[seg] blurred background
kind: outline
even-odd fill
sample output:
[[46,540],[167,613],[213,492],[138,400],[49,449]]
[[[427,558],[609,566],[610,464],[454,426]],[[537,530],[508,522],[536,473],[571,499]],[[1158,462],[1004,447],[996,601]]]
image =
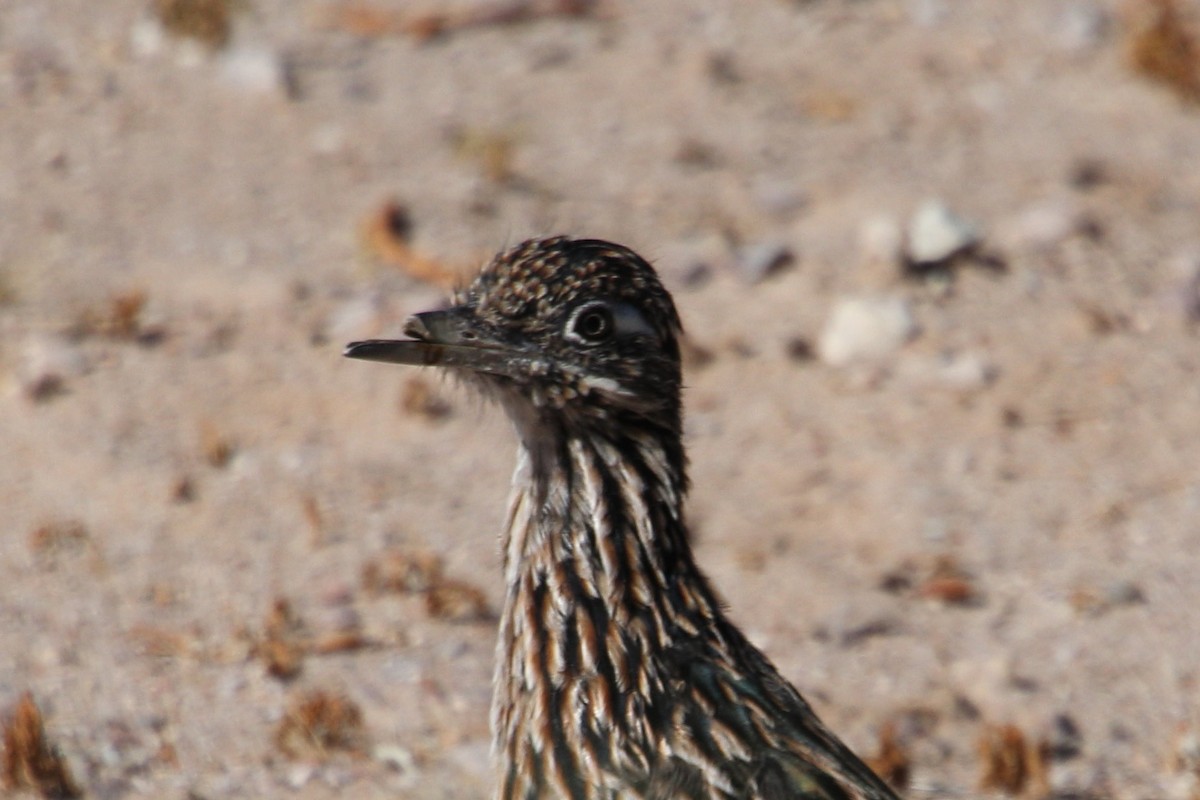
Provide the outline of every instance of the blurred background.
[[346,0],[54,0],[0,3],[0,695],[5,753],[0,785],[12,793],[105,798],[459,798],[491,794],[487,720],[496,611],[502,591],[496,548],[515,443],[501,414],[431,373],[342,360],[347,340],[397,334],[406,314],[432,307],[496,251],[531,236],[561,233],[618,240],[652,260],[675,295],[687,330],[687,437],[695,486],[689,508],[699,558],[742,625],[834,729],[911,797],[1200,798],[1200,352],[1200,5],[1192,0],[660,0]]

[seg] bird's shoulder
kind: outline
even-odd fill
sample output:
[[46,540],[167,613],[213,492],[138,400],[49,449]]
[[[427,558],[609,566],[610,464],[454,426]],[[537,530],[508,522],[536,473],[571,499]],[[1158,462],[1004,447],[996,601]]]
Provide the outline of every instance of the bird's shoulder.
[[733,800],[896,800],[896,796],[826,727],[800,693],[780,675],[768,659],[731,624],[714,637],[691,637],[676,642],[664,652],[662,661],[671,708],[671,757],[658,762],[648,777],[645,798],[721,798]]

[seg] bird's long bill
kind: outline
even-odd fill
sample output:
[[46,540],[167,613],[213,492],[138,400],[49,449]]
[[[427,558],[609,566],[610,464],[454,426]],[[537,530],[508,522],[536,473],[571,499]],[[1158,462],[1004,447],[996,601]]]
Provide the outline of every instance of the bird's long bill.
[[478,372],[512,376],[522,369],[526,369],[538,359],[509,351],[462,345],[445,345],[412,340],[391,340],[376,339],[348,343],[343,355],[350,358],[387,363],[422,366],[435,366],[466,369]]
[[456,309],[416,314],[405,323],[404,332],[415,338],[408,340],[394,340],[378,339],[353,342],[347,345],[343,355],[351,358],[395,364],[457,368],[498,375],[513,376],[531,371],[541,359],[537,355],[526,353],[495,341],[475,330],[468,318]]

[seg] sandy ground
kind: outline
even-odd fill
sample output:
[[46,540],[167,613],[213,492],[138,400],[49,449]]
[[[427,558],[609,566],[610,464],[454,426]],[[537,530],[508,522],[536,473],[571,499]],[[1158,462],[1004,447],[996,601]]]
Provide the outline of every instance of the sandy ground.
[[[258,0],[236,7],[230,40],[215,52],[165,32],[144,0],[0,3],[0,592],[0,708],[31,691],[76,780],[92,798],[460,798],[490,793],[487,721],[494,622],[473,617],[476,590],[493,610],[501,594],[495,543],[512,460],[513,439],[502,417],[429,374],[341,359],[346,340],[396,332],[405,315],[438,303],[441,289],[387,263],[390,251],[362,227],[393,199],[410,211],[412,251],[468,271],[495,250],[531,235],[561,232],[620,240],[655,261],[675,295],[696,350],[686,375],[693,518],[699,557],[745,628],[854,748],[873,756],[889,723],[911,759],[911,797],[980,797],[980,736],[1010,724],[1047,754],[1026,794],[1097,798],[1189,798],[1196,791],[1184,765],[1200,710],[1200,350],[1189,314],[1200,280],[1200,112],[1128,66],[1128,10],[1100,0],[609,1],[596,17],[481,26],[424,42],[359,15],[367,36],[314,1]],[[810,357],[839,301],[862,296],[890,298],[917,326],[905,344],[844,365]],[[930,276],[903,277],[896,249],[910,217],[934,198],[983,232],[977,252]],[[360,708],[363,726],[348,747],[288,745],[286,709],[316,689]],[[369,591],[363,567],[403,573],[402,557],[442,563],[446,593]],[[764,277],[755,263],[774,248],[793,263]]]

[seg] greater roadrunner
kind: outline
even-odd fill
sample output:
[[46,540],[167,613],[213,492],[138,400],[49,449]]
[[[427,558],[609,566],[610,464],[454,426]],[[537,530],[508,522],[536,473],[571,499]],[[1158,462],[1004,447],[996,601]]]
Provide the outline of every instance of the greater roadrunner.
[[492,724],[499,763],[499,798],[510,800],[625,798],[895,800],[894,793],[819,720],[809,705],[725,615],[720,601],[693,559],[682,505],[688,486],[681,434],[680,321],[670,296],[649,264],[629,249],[605,241],[559,238],[528,241],[494,258],[448,308],[414,315],[403,328],[411,340],[373,340],[349,344],[344,354],[355,359],[447,367],[501,403],[516,426],[520,447],[502,546],[506,592],[499,633]]

